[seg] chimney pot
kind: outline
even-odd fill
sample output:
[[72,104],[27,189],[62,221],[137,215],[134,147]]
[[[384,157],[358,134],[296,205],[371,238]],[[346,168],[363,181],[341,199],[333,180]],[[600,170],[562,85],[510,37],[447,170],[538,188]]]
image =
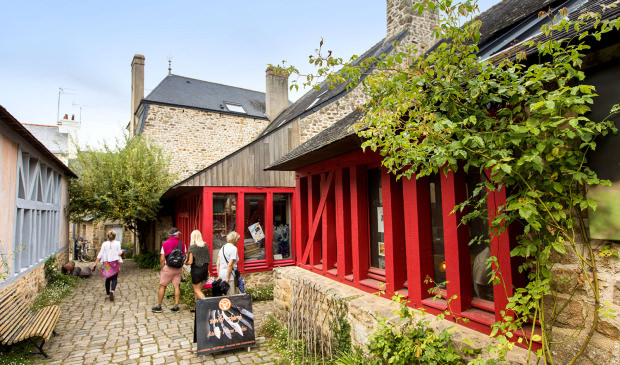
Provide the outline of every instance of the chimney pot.
[[284,110],[288,107],[288,73],[283,69],[279,67],[269,66],[266,70],[266,93],[265,98],[266,109],[265,113],[268,119],[272,121]]

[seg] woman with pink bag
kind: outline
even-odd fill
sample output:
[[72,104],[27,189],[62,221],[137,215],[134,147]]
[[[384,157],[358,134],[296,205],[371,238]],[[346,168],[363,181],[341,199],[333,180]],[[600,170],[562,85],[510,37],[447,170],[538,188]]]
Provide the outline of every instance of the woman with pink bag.
[[101,274],[106,278],[105,284],[106,294],[106,298],[110,298],[110,301],[114,301],[114,293],[117,283],[117,279],[122,259],[121,255],[122,253],[120,242],[115,240],[116,234],[112,229],[107,233],[108,241],[105,241],[102,245],[100,251],[94,264],[93,265],[92,270],[94,271],[99,261],[103,263],[101,270]]

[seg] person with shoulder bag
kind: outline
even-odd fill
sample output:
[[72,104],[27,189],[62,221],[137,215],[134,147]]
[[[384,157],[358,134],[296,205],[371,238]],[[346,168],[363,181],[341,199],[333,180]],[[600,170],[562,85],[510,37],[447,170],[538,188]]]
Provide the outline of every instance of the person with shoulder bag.
[[186,250],[185,245],[181,242],[180,237],[181,232],[176,227],[172,227],[169,232],[170,238],[166,241],[162,243],[162,247],[160,253],[160,263],[162,268],[160,274],[160,285],[158,293],[158,305],[152,308],[153,313],[162,313],[162,304],[166,288],[172,281],[174,288],[174,297],[175,305],[171,309],[172,312],[179,312],[178,306],[180,298],[180,286],[183,270],[182,268],[186,260],[185,258]]
[[235,284],[237,276],[239,278],[239,272],[237,268],[238,257],[236,245],[241,235],[234,231],[232,231],[226,236],[227,243],[220,248],[216,265],[218,272],[218,276],[220,280],[229,284],[229,290],[223,295],[232,295],[239,294],[237,287]]
[[119,241],[115,240],[116,236],[116,231],[110,230],[107,235],[108,241],[105,241],[102,245],[96,260],[92,267],[92,272],[96,269],[98,263],[101,261],[103,265],[102,266],[101,273],[106,279],[105,283],[106,297],[104,297],[112,302],[114,301],[114,294],[117,284],[117,280],[120,269],[120,263],[122,263],[122,249]]
[[[206,245],[199,230],[194,230],[191,234],[191,240],[186,264],[191,266],[190,274],[191,272],[192,283],[195,300],[206,298],[202,291],[203,283],[209,279],[209,271],[211,264],[211,259],[209,246]],[[190,311],[196,311],[194,309]]]

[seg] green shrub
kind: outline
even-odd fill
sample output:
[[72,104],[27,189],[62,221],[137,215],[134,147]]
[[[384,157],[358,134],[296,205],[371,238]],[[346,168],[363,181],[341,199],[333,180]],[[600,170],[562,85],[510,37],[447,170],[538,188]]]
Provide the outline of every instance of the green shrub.
[[274,284],[253,288],[246,288],[245,291],[246,294],[250,294],[253,302],[274,300]]
[[405,320],[404,324],[397,329],[388,323],[385,318],[380,318],[376,331],[370,336],[367,347],[373,363],[386,364],[462,364],[463,360],[452,345],[452,334],[450,330],[443,329],[437,332],[429,327],[429,321],[414,318],[417,312],[413,312],[406,306],[406,302],[398,294],[392,298],[400,305],[397,312],[401,319]]
[[144,254],[136,255],[135,254],[134,259],[140,269],[145,269],[161,270],[160,261],[160,254],[157,252],[152,252]]
[[59,303],[61,299],[69,295],[77,285],[80,279],[78,277],[69,275],[62,274],[56,265],[54,256],[52,256],[44,263],[44,274],[47,281],[46,287],[38,294],[30,308],[33,312],[47,306]]
[[123,249],[124,253],[124,258],[129,259],[131,259],[134,255],[134,243],[132,242],[126,242],[128,243],[123,243],[121,247]]
[[282,364],[295,364],[299,365],[304,364],[314,364],[318,363],[314,359],[303,354],[302,349],[304,344],[300,341],[288,340],[288,333],[286,327],[281,324],[273,315],[269,315],[258,330],[258,333],[265,337],[268,341],[270,350],[278,354]]
[[338,358],[334,359],[333,365],[364,365],[369,363],[369,361],[364,353],[361,348],[353,348],[355,349],[340,354]]

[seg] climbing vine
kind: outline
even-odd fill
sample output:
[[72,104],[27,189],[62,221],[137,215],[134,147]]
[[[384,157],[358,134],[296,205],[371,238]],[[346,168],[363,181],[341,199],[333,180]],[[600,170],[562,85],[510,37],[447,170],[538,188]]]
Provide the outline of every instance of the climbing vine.
[[[610,186],[610,182],[602,180],[587,166],[587,155],[597,147],[597,139],[617,131],[611,119],[591,121],[588,114],[597,95],[595,88],[587,83],[583,69],[584,58],[594,44],[611,32],[620,30],[620,19],[604,20],[601,15],[606,9],[581,15],[577,18],[569,17],[565,8],[556,13],[542,11],[538,16],[549,18],[536,37],[488,60],[481,60],[477,57],[481,23],[474,17],[478,9],[475,1],[423,1],[414,6],[414,11],[439,11],[442,17],[434,36],[441,42],[430,51],[412,46],[381,58],[370,58],[358,63],[346,62],[319,48],[310,60],[319,70],[306,78],[307,83],[314,84],[323,78],[332,84],[350,82],[351,88],[359,82],[369,97],[363,118],[356,126],[356,133],[365,139],[362,147],[381,152],[383,166],[399,178],[418,178],[435,174],[461,171],[479,174],[483,177],[466,201],[456,206],[454,210],[463,212],[463,223],[479,218],[490,217],[491,237],[500,234],[510,226],[518,226],[521,233],[511,254],[520,264],[519,271],[528,277],[525,286],[515,288],[502,320],[493,325],[492,335],[515,339],[546,363],[553,363],[551,348],[554,340],[551,334],[558,317],[568,304],[559,302],[553,291],[554,274],[553,267],[556,258],[570,254],[576,260],[579,273],[571,291],[585,290],[592,299],[590,318],[567,340],[579,339],[573,363],[583,354],[601,317],[612,315],[601,301],[596,254],[585,223],[587,209],[596,209],[596,202],[585,195],[590,187],[600,185]],[[486,201],[489,193],[501,190],[506,191],[506,201],[490,212]],[[493,284],[506,286],[496,258],[493,254],[487,263],[493,268]],[[520,336],[528,326],[533,326],[531,337]],[[608,246],[600,251],[602,255],[614,256]],[[542,343],[541,350],[533,351],[533,342]],[[619,113],[620,106],[616,105],[609,113]],[[300,74],[293,66],[288,73]]]

